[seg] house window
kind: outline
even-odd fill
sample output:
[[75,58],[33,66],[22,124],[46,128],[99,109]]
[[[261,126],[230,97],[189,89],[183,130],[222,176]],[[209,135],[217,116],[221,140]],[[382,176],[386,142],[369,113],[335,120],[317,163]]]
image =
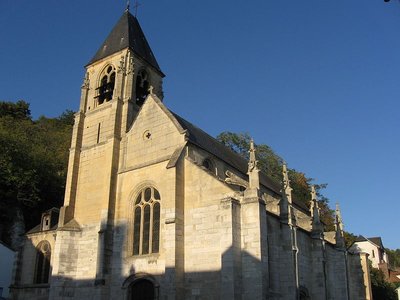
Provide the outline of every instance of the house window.
[[105,70],[101,76],[99,87],[96,90],[98,95],[94,98],[97,98],[97,104],[100,105],[104,103],[105,102],[110,101],[113,97],[114,88],[115,84],[115,71],[114,67],[110,66],[108,66]]
[[160,224],[160,194],[154,187],[145,187],[138,195],[134,203],[133,224],[133,255],[140,255],[154,253],[159,253]]
[[146,98],[149,93],[149,87],[150,87],[148,74],[145,70],[141,70],[140,72],[139,70],[136,80],[136,104],[140,106],[143,104]]
[[34,283],[39,284],[48,283],[48,281],[50,273],[50,268],[51,250],[50,245],[47,241],[43,241],[38,244],[38,245],[36,249],[36,261],[35,272]]
[[375,258],[375,252],[376,251],[372,250],[372,258]]
[[48,215],[44,215],[42,225],[42,230],[50,230],[50,216],[51,218],[50,214],[46,214]]

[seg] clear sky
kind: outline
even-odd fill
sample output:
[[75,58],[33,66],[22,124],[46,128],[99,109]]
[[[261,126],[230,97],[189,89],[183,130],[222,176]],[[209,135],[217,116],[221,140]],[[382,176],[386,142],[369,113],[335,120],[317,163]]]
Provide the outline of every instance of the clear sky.
[[[382,236],[385,247],[400,248],[400,198],[398,189],[400,184],[400,142],[399,138],[400,118],[400,1],[386,3],[382,0],[285,0],[260,0],[254,1],[212,0],[142,0],[139,9],[138,18],[153,51],[166,77],[164,82],[165,102],[168,107],[214,136],[223,131],[249,132],[257,143],[266,143],[287,161],[290,167],[304,172],[319,183],[329,183],[325,193],[333,207],[336,202],[340,202],[346,230],[369,237]],[[126,1],[106,0],[44,0],[38,1],[0,0],[0,99],[13,101],[23,99],[30,103],[33,116],[57,116],[66,109],[77,110],[85,64],[90,60],[124,11]]]

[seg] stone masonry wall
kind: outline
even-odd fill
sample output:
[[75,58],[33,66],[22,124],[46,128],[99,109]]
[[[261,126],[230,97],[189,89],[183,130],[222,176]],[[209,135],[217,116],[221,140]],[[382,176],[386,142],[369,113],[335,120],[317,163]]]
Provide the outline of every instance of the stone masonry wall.
[[[185,240],[185,299],[219,299],[221,294],[225,294],[225,291],[221,291],[221,281],[226,282],[220,276],[229,276],[234,279],[233,269],[229,268],[228,274],[221,274],[222,262],[232,264],[234,259],[231,236],[239,233],[232,232],[232,213],[229,208],[224,209],[220,206],[226,205],[222,200],[231,196],[232,191],[229,187],[222,183],[204,169],[194,164],[189,160],[185,160],[185,186],[188,187],[185,191],[185,213],[184,220],[185,228],[184,232]],[[229,289],[225,282],[223,286]]]

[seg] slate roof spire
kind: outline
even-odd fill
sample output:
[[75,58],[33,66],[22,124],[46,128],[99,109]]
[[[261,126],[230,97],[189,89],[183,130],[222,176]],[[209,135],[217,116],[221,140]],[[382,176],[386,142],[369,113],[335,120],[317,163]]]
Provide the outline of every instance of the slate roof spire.
[[89,65],[108,56],[124,49],[129,48],[138,56],[143,59],[155,69],[164,76],[148,43],[136,17],[134,17],[127,8],[104,42],[88,64]]

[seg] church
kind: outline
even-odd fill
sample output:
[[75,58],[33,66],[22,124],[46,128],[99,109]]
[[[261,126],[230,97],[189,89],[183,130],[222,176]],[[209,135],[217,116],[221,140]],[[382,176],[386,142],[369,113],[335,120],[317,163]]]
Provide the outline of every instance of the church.
[[312,188],[310,208],[292,198],[286,165],[282,169],[283,183],[276,183],[257,168],[256,149],[252,141],[249,151],[250,159],[246,160],[188,121],[168,109],[163,102],[163,73],[135,16],[126,10],[88,64],[82,85],[79,110],[75,115],[69,159],[64,205],[60,209],[54,208],[43,213],[39,225],[27,232],[24,244],[16,257],[13,282],[10,288],[12,299],[157,299],[161,300],[184,299],[325,299],[352,300],[371,299],[367,258],[365,253],[354,254],[347,251],[344,243],[343,224],[338,207],[336,211],[336,231],[325,232],[320,217],[316,192]]

